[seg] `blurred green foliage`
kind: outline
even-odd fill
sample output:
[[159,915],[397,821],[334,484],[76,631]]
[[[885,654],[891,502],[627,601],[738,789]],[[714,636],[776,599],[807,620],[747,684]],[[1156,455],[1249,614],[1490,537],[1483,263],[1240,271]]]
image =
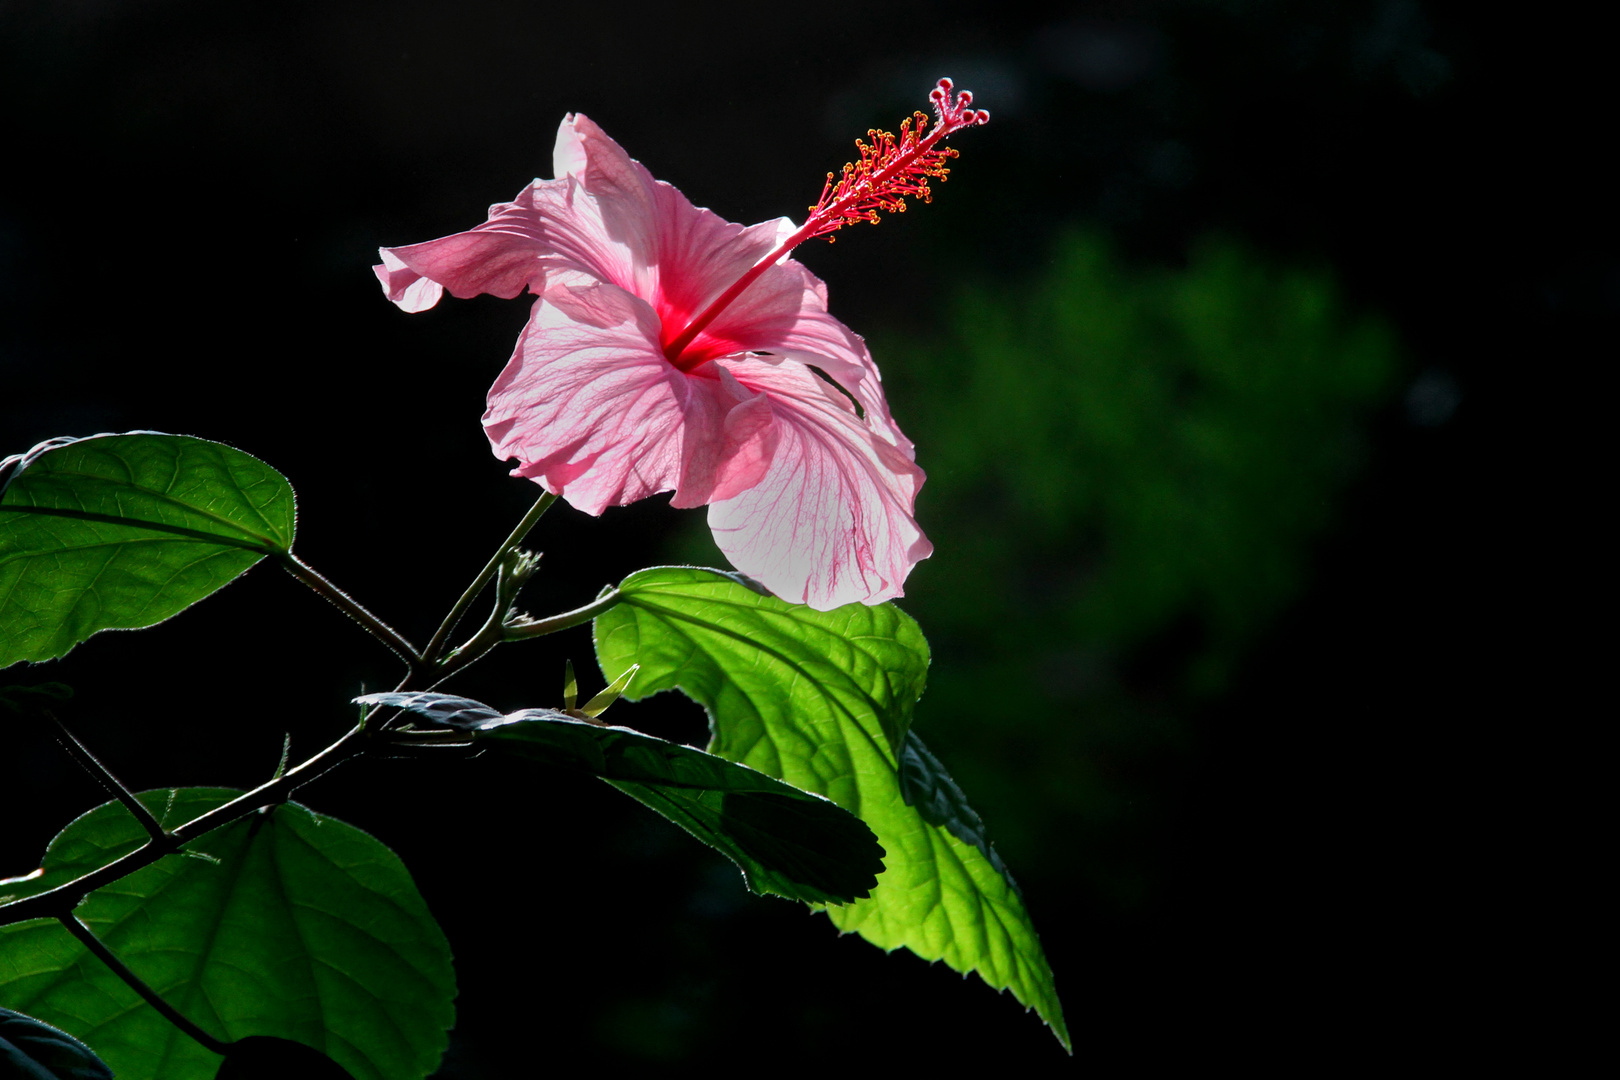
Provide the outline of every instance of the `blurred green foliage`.
[[[1312,538],[1332,522],[1334,496],[1358,470],[1363,418],[1391,386],[1398,366],[1394,337],[1378,320],[1351,314],[1327,273],[1278,267],[1233,240],[1213,238],[1195,247],[1184,270],[1125,265],[1098,235],[1076,231],[1057,241],[1047,269],[1028,282],[964,286],[931,336],[870,335],[896,416],[916,442],[928,477],[917,511],[937,553],[912,573],[903,602],[933,643],[934,662],[917,723],[978,806],[1016,876],[1025,881],[1082,875],[1103,904],[1130,909],[1148,898],[1153,876],[1151,839],[1195,732],[1192,719],[1228,685],[1247,648],[1301,589],[1309,574]],[[695,518],[681,556],[703,560],[707,534]]]

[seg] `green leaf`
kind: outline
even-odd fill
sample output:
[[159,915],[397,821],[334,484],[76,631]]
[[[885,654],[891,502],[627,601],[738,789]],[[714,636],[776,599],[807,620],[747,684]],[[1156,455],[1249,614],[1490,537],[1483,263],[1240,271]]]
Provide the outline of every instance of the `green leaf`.
[[883,851],[867,824],[835,803],[719,757],[624,728],[601,725],[549,710],[529,709],[506,715],[470,699],[430,693],[379,693],[356,699],[360,703],[400,707],[444,725],[469,731],[476,743],[489,749],[596,776],[664,816],[735,862],[751,891],[819,904],[841,904],[869,894],[883,868]]
[[[448,945],[398,857],[361,830],[291,803],[214,830],[184,849],[91,894],[75,912],[108,947],[177,1010],[223,1042],[263,1035],[300,1042],[328,1055],[359,1080],[417,1080],[435,1068],[447,1043],[455,990]],[[94,1045],[122,1080],[208,1080],[222,1060],[171,1025],[53,920],[34,920],[0,928],[0,997]],[[25,880],[0,881],[0,893],[21,897],[53,888],[142,845],[145,832],[121,804],[108,803],[78,818],[50,843],[41,871]],[[139,796],[166,827],[173,827],[237,796],[235,791],[208,788],[150,792]]]
[[22,1014],[0,1007],[0,1076],[22,1080],[112,1080],[114,1074],[88,1047],[64,1032]]
[[941,827],[963,842],[976,847],[990,864],[1016,888],[998,853],[990,846],[981,817],[968,804],[964,794],[939,761],[924,745],[914,732],[908,732],[898,759],[899,785],[903,801],[914,809],[927,823]]
[[258,460],[228,446],[191,437],[140,432],[48,441],[0,466],[0,668],[22,660],[40,661],[60,657],[99,630],[143,628],[163,621],[235,579],[267,554],[287,553],[294,537],[294,495],[285,477]]
[[884,848],[886,868],[870,898],[827,912],[836,925],[888,950],[904,946],[928,960],[943,960],[957,971],[971,971],[1039,1013],[1066,1048],[1070,1044],[1051,972],[1020,894],[984,837],[983,825],[940,765],[909,730],[916,701],[924,688],[929,658],[927,643],[913,620],[891,605],[853,605],[822,613],[763,594],[738,575],[695,568],[657,568],[634,573],[618,587],[623,599],[594,623],[598,660],[604,672],[642,665],[627,695],[635,699],[678,688],[708,710],[713,736],[709,751],[833,799],[870,824]]

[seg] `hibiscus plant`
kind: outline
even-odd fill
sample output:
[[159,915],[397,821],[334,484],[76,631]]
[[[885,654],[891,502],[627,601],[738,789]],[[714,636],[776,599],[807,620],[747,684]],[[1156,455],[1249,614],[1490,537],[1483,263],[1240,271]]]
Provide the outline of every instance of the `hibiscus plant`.
[[[923,475],[886,402],[878,370],[862,339],[829,314],[825,285],[790,255],[798,244],[929,197],[955,153],[943,140],[989,118],[944,79],[931,94],[933,111],[857,144],[861,159],[829,177],[806,221],[733,225],[659,181],[584,115],[567,116],[557,133],[554,180],[537,180],[470,231],[382,251],[376,273],[389,300],[412,313],[452,296],[534,294],[531,316],[489,396],[483,422],[493,453],[543,490],[424,645],[409,641],[297,555],[293,487],[269,464],[216,441],[144,431],[49,440],[0,464],[0,666],[57,659],[100,630],[154,627],[269,558],[398,655],[404,671],[393,691],[356,697],[354,725],[328,746],[249,791],[204,787],[131,792],[54,717],[51,683],[5,690],[6,712],[52,724],[62,744],[113,796],[62,829],[33,873],[0,881],[0,1074],[38,1077],[211,1078],[265,1047],[301,1043],[359,1079],[404,1080],[433,1073],[447,1045],[455,986],[448,945],[400,859],[371,835],[289,800],[298,789],[356,756],[500,755],[600,778],[732,859],[750,890],[805,903],[886,951],[902,946],[1010,992],[1070,1045],[1049,968],[1018,890],[960,790],[910,727],[930,658],[919,626],[891,602],[930,547],[912,512]],[[634,573],[575,610],[534,618],[517,606],[539,559],[520,546],[558,497],[592,516],[667,491],[677,509],[701,507],[733,570],[659,566]],[[570,667],[561,699],[508,714],[440,687],[491,649],[590,623],[606,690],[582,704]],[[609,704],[677,689],[707,710],[712,741],[700,751],[604,721]]]

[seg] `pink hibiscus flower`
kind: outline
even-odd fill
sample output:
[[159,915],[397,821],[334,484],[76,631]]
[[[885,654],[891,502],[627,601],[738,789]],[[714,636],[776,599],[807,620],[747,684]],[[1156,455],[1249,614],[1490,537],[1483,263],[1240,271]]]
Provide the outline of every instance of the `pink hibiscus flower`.
[[783,598],[824,610],[855,601],[874,604],[899,595],[911,567],[933,550],[912,515],[924,476],[885,401],[877,369],[861,338],[828,314],[825,285],[787,253],[798,243],[886,210],[904,209],[903,195],[929,199],[928,179],[945,177],[943,137],[989,118],[943,80],[932,96],[937,118],[931,130],[921,113],[895,137],[879,131],[835,185],[832,175],[804,227],[785,219],[743,227],[693,205],[671,185],[658,181],[588,118],[572,114],[561,123],[554,152],[555,181],[536,180],[511,202],[493,205],[486,222],[468,231],[413,246],[382,249],[376,272],[389,299],[409,313],[433,307],[445,289],[464,299],[484,292],[511,299],[526,289],[538,297],[514,353],[490,391],[483,422],[495,456],[519,462],[513,474],[528,477],[590,514],[669,490],[675,507],[707,506],[717,544],[735,566]]

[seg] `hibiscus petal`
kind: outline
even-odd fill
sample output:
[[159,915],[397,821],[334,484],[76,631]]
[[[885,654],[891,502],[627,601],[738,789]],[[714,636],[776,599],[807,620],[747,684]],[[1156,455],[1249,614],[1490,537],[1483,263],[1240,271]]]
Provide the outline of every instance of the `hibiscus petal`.
[[[785,218],[745,227],[725,220],[707,209],[693,208],[677,190],[661,184],[660,188],[669,188],[659,215],[660,258],[657,306],[664,320],[666,341],[675,339],[688,323],[793,232],[793,224]],[[684,351],[683,356],[710,359],[766,347],[757,342],[752,324],[734,300],[716,316]],[[781,318],[790,319],[801,303],[793,288],[773,288],[775,267],[750,286],[743,295],[755,294],[760,304],[771,305]]]
[[535,200],[542,194],[535,185],[522,191],[512,203],[500,203],[490,206],[488,220],[474,229],[414,245],[379,249],[384,263],[374,268],[390,299],[407,311],[419,311],[437,301],[437,294],[424,304],[425,292],[414,302],[408,295],[415,278],[427,279],[449,290],[456,297],[466,299],[484,292],[510,300],[527,288],[538,293],[543,288],[545,267],[542,260],[551,250]]
[[431,306],[431,302],[407,307],[406,290],[421,278],[440,284],[460,299],[484,293],[512,299],[525,290],[542,293],[548,274],[560,271],[578,271],[619,285],[639,295],[652,296],[651,288],[637,283],[649,275],[645,269],[638,271],[636,254],[622,241],[613,237],[603,220],[603,207],[576,179],[536,180],[511,202],[490,206],[488,220],[472,229],[420,244],[380,249],[384,263],[374,268],[389,298],[410,312]]
[[717,378],[722,385],[715,393],[715,400],[735,402],[725,414],[720,439],[691,443],[681,484],[670,504],[676,508],[693,508],[736,496],[760,483],[767,473],[780,440],[780,431],[768,395],[749,390],[738,383],[728,370],[718,364],[708,364],[692,373],[691,379]]
[[915,446],[904,434],[893,417],[886,398],[877,366],[861,341],[861,363],[854,363],[837,354],[807,352],[798,348],[784,348],[781,354],[784,359],[817,366],[860,404],[865,414],[865,422],[872,432],[895,448],[908,460],[915,460]]
[[571,179],[579,184],[593,205],[595,233],[612,244],[601,246],[601,276],[642,297],[651,299],[653,292],[652,274],[658,262],[655,179],[584,114],[569,114],[560,125],[553,157],[558,181]]
[[422,276],[410,268],[387,248],[379,248],[379,254],[384,262],[372,268],[378,278],[388,299],[408,313],[416,313],[433,307],[442,296],[443,288],[436,282]]
[[723,362],[743,386],[769,394],[780,433],[771,468],[758,484],[736,497],[711,504],[708,519],[718,545],[735,566],[783,598],[824,611],[851,602],[875,604],[903,594],[903,583],[913,565],[933,551],[911,513],[924,474],[900,449],[874,434],[843,395],[798,364],[772,364],[748,358]]
[[878,370],[862,338],[828,313],[826,285],[799,262],[788,260],[770,269],[735,300],[717,322],[722,336],[744,343],[744,348],[818,367],[860,402],[875,433],[914,459],[914,447],[895,424],[885,399]]
[[536,305],[513,356],[490,391],[484,423],[495,456],[519,461],[512,474],[531,478],[593,516],[611,505],[624,505],[661,491],[675,490],[677,505],[701,505],[719,491],[728,495],[758,481],[768,468],[775,437],[765,396],[711,370],[689,375],[668,364],[659,347],[657,317],[645,302],[610,283],[583,285],[555,284]]
[[[784,218],[745,227],[692,204],[677,188],[656,179],[585,115],[574,114],[561,125],[553,158],[558,177],[575,179],[593,206],[576,206],[583,214],[595,210],[600,235],[614,245],[599,244],[595,273],[652,302],[662,319],[665,342],[673,339],[687,323],[795,230],[792,222]],[[758,348],[747,336],[748,318],[739,319],[733,303],[705,330],[684,354],[704,360]],[[755,307],[770,306],[780,321],[789,321],[800,306],[796,276],[783,284],[757,281],[748,291]]]

